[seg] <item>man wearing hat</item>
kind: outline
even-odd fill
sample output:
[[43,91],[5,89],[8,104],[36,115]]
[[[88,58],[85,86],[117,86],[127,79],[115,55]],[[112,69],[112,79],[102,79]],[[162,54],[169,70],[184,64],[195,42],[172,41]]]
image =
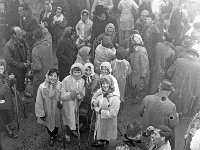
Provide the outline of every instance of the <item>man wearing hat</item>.
[[193,48],[189,48],[186,52],[186,56],[182,58],[178,58],[170,67],[167,72],[168,77],[171,79],[174,84],[176,90],[170,97],[172,98],[170,98],[176,105],[178,113],[183,115],[190,115],[192,110],[196,112],[199,108],[199,104],[200,86],[200,64],[198,60],[199,59],[199,55],[198,51]]
[[[174,86],[173,88],[173,83],[165,79],[160,83],[159,88],[159,92],[154,95],[149,95],[145,97],[142,104],[140,109],[139,110],[139,115],[144,118],[142,118],[142,124],[144,132],[149,126],[159,127],[157,126],[161,125],[165,125],[169,127],[174,131],[176,126],[178,122],[178,118],[176,110],[176,107],[174,103],[170,101],[170,100],[168,97],[170,93],[175,91]],[[172,147],[173,150],[175,146],[175,137],[172,137],[174,138],[170,140],[170,143]],[[174,132],[173,132],[174,134],[176,133]]]
[[186,51],[190,49],[194,46],[194,43],[192,39],[186,39],[182,42],[181,46],[176,46],[174,50],[175,50],[175,59],[182,58],[186,57],[187,56],[187,52]]
[[165,41],[163,42],[158,42],[156,45],[155,52],[156,56],[155,57],[154,64],[152,67],[152,71],[150,79],[150,81],[148,89],[148,94],[154,94],[158,92],[158,86],[162,80],[166,78],[166,75],[167,71],[169,68],[174,62],[175,61],[174,58],[175,53],[173,44],[172,43],[174,40],[174,36],[171,34],[167,34],[166,32],[165,37]]
[[139,33],[141,36],[142,34],[143,29],[146,27],[146,20],[149,14],[149,11],[147,10],[143,10],[141,13],[140,19],[139,17],[136,22],[135,28]]
[[[92,32],[91,39],[91,43],[94,43],[95,39],[101,34],[105,31],[105,28],[107,24],[112,23],[115,27],[117,38],[118,36],[118,28],[116,19],[112,17],[107,14],[106,10],[103,5],[97,5],[95,8],[95,12],[94,10],[93,15],[94,15],[93,20]],[[94,49],[92,52],[92,56],[94,57]],[[94,59],[93,57],[92,59]]]

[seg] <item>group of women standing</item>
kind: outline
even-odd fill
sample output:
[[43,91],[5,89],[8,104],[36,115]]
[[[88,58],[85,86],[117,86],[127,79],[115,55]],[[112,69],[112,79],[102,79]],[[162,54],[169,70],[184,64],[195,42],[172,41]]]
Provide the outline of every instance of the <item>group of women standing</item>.
[[53,146],[55,141],[61,141],[61,139],[58,135],[58,129],[61,125],[61,121],[66,127],[66,131],[65,138],[68,143],[71,141],[71,135],[78,136],[77,131],[78,122],[78,118],[77,113],[82,103],[86,103],[89,107],[89,115],[91,116],[92,111],[91,108],[96,111],[95,139],[100,140],[100,143],[95,143],[101,145],[103,142],[118,138],[117,137],[117,116],[120,106],[120,102],[118,85],[116,79],[110,73],[111,64],[105,61],[101,68],[101,80],[99,75],[94,72],[94,66],[90,63],[86,63],[84,66],[80,63],[74,63],[71,67],[70,74],[62,80],[62,82],[59,81],[59,74],[57,69],[52,68],[47,72],[46,76],[46,80],[39,86],[35,106],[35,112],[38,119],[38,123],[45,125],[50,136],[49,145]]

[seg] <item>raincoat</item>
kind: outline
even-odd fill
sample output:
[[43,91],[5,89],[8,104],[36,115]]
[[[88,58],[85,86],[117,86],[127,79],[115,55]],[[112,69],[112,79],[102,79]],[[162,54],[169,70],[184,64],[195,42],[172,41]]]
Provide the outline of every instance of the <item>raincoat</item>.
[[113,75],[117,80],[119,87],[120,95],[120,99],[123,99],[124,97],[125,91],[126,81],[126,77],[130,74],[132,70],[131,71],[131,67],[128,61],[124,59],[122,60],[116,59],[111,62],[112,69],[112,73]]
[[[112,78],[114,85],[114,90],[113,94],[118,96],[120,99],[120,93],[118,83],[116,78],[111,74],[112,72],[112,68],[110,63],[108,62],[103,62],[100,67],[104,67],[103,66],[107,68],[109,70],[109,74]],[[102,76],[104,75],[100,74],[100,78],[104,77]]]
[[[59,110],[57,106],[57,102],[58,102],[61,95],[61,84],[58,80],[56,83],[57,84],[50,84],[48,77],[48,75],[46,75],[46,81],[41,84],[40,85],[38,89],[35,106],[35,113],[38,118],[37,120],[39,124],[43,124],[48,127],[48,129],[52,132],[55,128],[56,127],[60,127],[60,117]],[[41,117],[45,117],[46,118],[46,122],[39,118]],[[54,94],[52,95],[51,93],[53,90]]]
[[[117,139],[117,117],[120,106],[120,102],[119,97],[118,97],[112,93],[109,93],[107,97],[103,97],[103,94],[99,95],[97,98],[93,99],[92,103],[93,103],[95,107],[93,108],[96,110],[97,114],[97,118],[95,126],[95,130],[94,137],[98,137],[95,139],[99,140],[100,139],[104,140],[108,140],[108,141]],[[111,76],[107,75],[102,78],[106,78],[110,83],[110,87],[114,87],[113,82]],[[99,109],[102,109],[100,115],[98,112]]]
[[176,91],[172,94],[170,99],[176,104],[177,110],[180,113],[188,113],[191,107],[191,105],[196,106],[192,108],[194,109],[199,107],[200,86],[200,63],[195,60],[191,58],[187,57],[188,58],[179,58],[175,61],[173,65],[171,65],[167,72],[167,75],[171,78],[173,83],[174,83],[174,87]]
[[172,48],[173,48],[173,45],[171,43],[167,42],[161,43],[160,42],[156,45],[155,54],[155,63],[152,69],[152,74],[150,80],[148,92],[148,94],[154,94],[158,92],[158,86],[167,76],[167,71],[169,68],[174,62],[174,58],[175,52]]
[[64,125],[68,125],[69,126],[71,130],[76,130],[76,115],[78,107],[78,106],[80,102],[77,98],[77,97],[74,99],[72,99],[71,94],[71,92],[75,91],[79,93],[81,96],[83,98],[85,94],[85,89],[84,85],[85,83],[83,78],[76,79],[74,78],[72,73],[72,69],[76,67],[80,68],[82,71],[82,76],[83,74],[83,67],[80,63],[76,63],[74,64],[73,64],[70,71],[70,75],[64,78],[64,79],[62,82],[62,89],[61,98],[63,105],[62,113],[63,123]]
[[76,32],[79,37],[78,38],[76,43],[79,47],[80,46],[84,44],[91,39],[92,29],[93,22],[89,19],[89,12],[88,10],[83,10],[81,14],[81,18],[82,18],[82,14],[85,13],[87,13],[88,14],[88,18],[84,23],[81,19],[76,26]]

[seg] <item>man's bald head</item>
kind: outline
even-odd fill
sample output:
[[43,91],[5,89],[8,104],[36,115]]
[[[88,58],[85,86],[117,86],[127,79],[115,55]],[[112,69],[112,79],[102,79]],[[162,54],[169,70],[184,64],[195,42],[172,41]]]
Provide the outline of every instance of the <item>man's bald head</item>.
[[10,33],[11,37],[18,38],[16,39],[21,39],[23,34],[23,33],[20,27],[16,26],[14,26],[13,28],[12,26]]

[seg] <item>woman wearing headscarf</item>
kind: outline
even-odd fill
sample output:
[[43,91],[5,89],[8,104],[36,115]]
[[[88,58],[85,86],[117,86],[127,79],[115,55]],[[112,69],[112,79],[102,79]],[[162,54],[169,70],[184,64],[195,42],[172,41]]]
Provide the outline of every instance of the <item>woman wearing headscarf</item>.
[[131,32],[134,28],[134,22],[133,9],[138,9],[138,5],[134,2],[136,1],[130,0],[121,0],[118,5],[118,9],[122,12],[120,19],[119,34],[119,39],[120,43],[125,39],[129,37]]
[[[131,96],[129,97],[136,97],[137,100],[141,99],[140,98],[139,94],[142,92],[146,92],[147,90],[149,79],[149,64],[148,55],[146,50],[144,46],[143,48],[143,42],[141,36],[138,34],[133,34],[131,37],[131,41],[134,46],[129,50],[130,54],[129,58],[128,59],[131,66],[132,71],[133,70],[129,76],[128,77],[128,85],[129,89],[133,89],[131,91]],[[132,92],[133,91],[135,92]]]
[[67,126],[67,133],[65,136],[67,142],[69,143],[71,138],[71,134],[78,136],[77,132],[76,131],[77,117],[77,113],[79,106],[81,103],[84,97],[85,93],[85,88],[84,86],[85,82],[83,78],[82,77],[84,72],[83,69],[83,65],[80,63],[74,63],[71,68],[70,73],[70,75],[64,78],[63,82],[62,80],[62,85],[61,102],[60,102],[63,106],[62,112],[63,124]]
[[86,65],[85,64],[90,62],[89,57],[90,59],[90,49],[92,48],[85,46],[83,46],[78,52],[77,58],[75,62],[76,63],[81,63],[82,65]]
[[102,42],[102,44],[98,45],[95,52],[94,66],[95,66],[96,73],[100,74],[100,65],[104,62],[110,62],[115,59],[116,50],[113,46],[111,40],[112,39],[108,36],[104,36]]
[[93,49],[96,49],[97,46],[102,43],[103,39],[105,36],[109,36],[112,44],[115,48],[116,47],[118,46],[118,38],[116,32],[115,25],[111,23],[110,23],[108,24],[107,24],[105,28],[105,32],[99,35],[96,40],[95,40],[93,45]]
[[94,139],[98,140],[94,143],[93,142],[93,146],[100,147],[104,147],[108,145],[110,140],[114,140],[117,139],[117,117],[120,107],[120,101],[119,97],[114,94],[113,95],[114,88],[114,84],[111,76],[110,75],[106,75],[102,77],[100,81],[101,89],[101,94],[93,99],[92,100],[92,105],[95,111],[96,111],[97,117],[95,126]]
[[91,39],[92,29],[93,22],[89,19],[89,11],[87,10],[83,10],[81,13],[81,19],[76,26],[76,34],[78,35],[78,39],[77,39],[76,43],[78,47],[85,46],[89,43]]
[[[86,63],[83,68],[84,68],[84,73],[83,78],[85,81],[85,96],[82,104],[85,104],[87,105],[89,113],[88,111],[88,117],[90,122],[91,115],[92,113],[91,106],[91,100],[94,92],[95,93],[100,87],[100,79],[99,75],[94,72],[94,68],[93,64],[89,63]],[[85,105],[83,105],[84,108]],[[82,107],[81,105],[80,107]],[[85,127],[87,127],[86,125]]]
[[111,62],[112,70],[112,74],[117,80],[119,87],[120,94],[120,98],[121,100],[125,98],[124,96],[125,96],[126,77],[130,74],[132,70],[131,71],[131,67],[128,61],[126,60],[127,52],[123,47],[119,47],[117,50],[116,55],[116,59]]
[[75,47],[75,43],[72,39],[72,27],[67,27],[64,32],[62,37],[58,44],[57,51],[56,50],[56,55],[58,59],[58,68],[60,75],[60,81],[62,81],[68,74],[69,76],[70,69],[73,63],[75,52],[77,48]]
[[54,68],[52,68],[47,72],[46,76],[46,80],[39,86],[36,99],[35,108],[35,113],[38,119],[38,123],[41,124],[45,125],[50,136],[50,138],[49,145],[52,146],[54,145],[55,140],[60,141],[61,141],[61,139],[58,135],[58,127],[60,127],[60,119],[59,110],[57,106],[61,93],[61,84],[59,81],[59,77],[58,70]]
[[[113,81],[114,86],[114,90],[113,94],[118,96],[120,99],[120,93],[118,83],[115,77],[111,74],[112,72],[112,68],[110,63],[108,62],[103,62],[100,66],[100,73],[101,71],[100,78],[101,78],[106,75],[110,75]],[[100,90],[96,90],[98,91],[94,94],[94,97],[98,95]]]

